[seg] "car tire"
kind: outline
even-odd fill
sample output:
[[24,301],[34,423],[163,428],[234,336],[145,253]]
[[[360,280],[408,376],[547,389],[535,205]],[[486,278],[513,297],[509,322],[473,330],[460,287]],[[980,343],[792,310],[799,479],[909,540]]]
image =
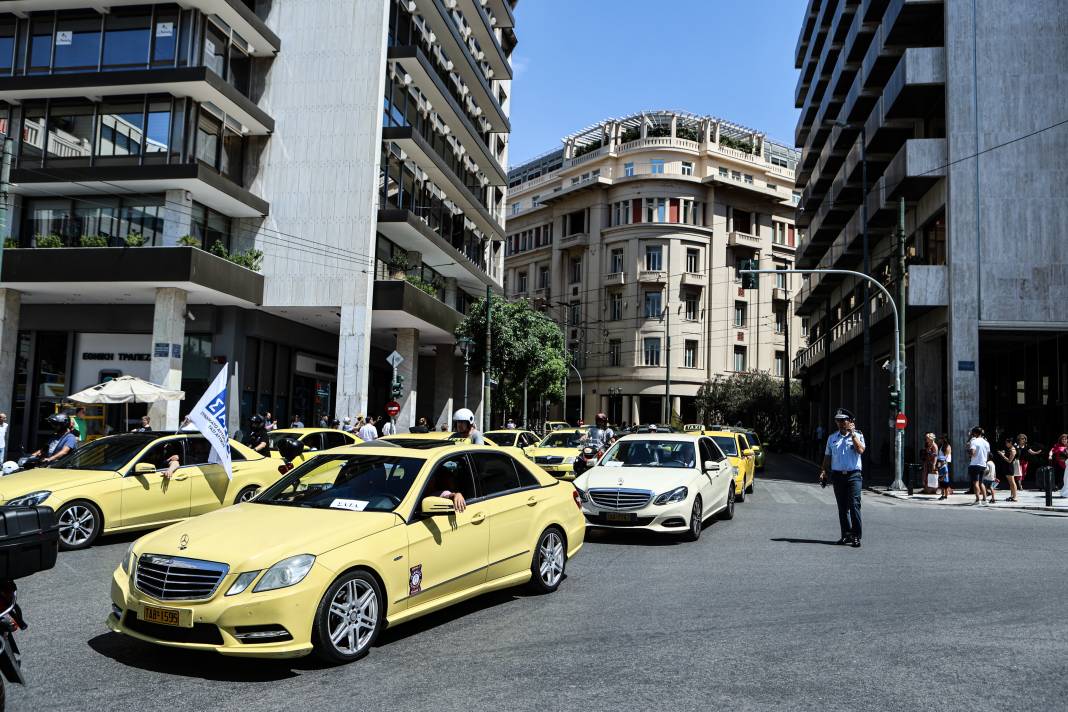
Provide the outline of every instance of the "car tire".
[[259,492],[261,488],[257,486],[247,486],[238,492],[233,503],[238,504],[250,500]]
[[726,505],[723,510],[722,509],[717,517],[721,520],[730,520],[734,518],[735,500],[735,489],[734,484],[732,481],[731,484],[728,488],[727,501]]
[[376,640],[384,625],[385,617],[385,601],[382,590],[377,580],[365,571],[356,570],[344,574],[334,581],[323,596],[316,611],[311,636],[314,652],[321,660],[333,664],[346,664],[365,656]]
[[754,493],[755,485],[755,473],[754,476],[749,485],[746,491],[750,494]]
[[563,579],[567,556],[565,537],[563,533],[559,528],[552,526],[543,531],[539,538],[532,558],[531,571],[531,578],[527,587],[530,592],[537,594],[547,594],[556,591]]
[[746,488],[744,484],[744,475],[743,477],[743,485],[741,488],[740,493],[736,493],[736,502],[740,503],[744,502],[746,498]]
[[59,528],[59,548],[65,551],[85,549],[93,544],[102,530],[103,520],[101,512],[95,504],[85,500],[75,500],[60,507],[56,514],[56,518]]
[[695,498],[693,507],[691,511],[691,516],[686,533],[683,536],[683,540],[691,542],[695,542],[700,538],[703,527],[703,503],[699,494]]

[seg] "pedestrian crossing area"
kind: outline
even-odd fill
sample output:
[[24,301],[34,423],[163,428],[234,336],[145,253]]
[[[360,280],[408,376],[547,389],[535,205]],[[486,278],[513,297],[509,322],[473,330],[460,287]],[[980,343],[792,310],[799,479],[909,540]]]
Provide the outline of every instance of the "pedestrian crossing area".
[[834,496],[830,487],[823,489],[817,484],[804,483],[776,480],[763,480],[758,477],[756,481],[756,488],[753,496],[755,501],[769,501],[782,505],[802,505],[806,506],[821,505],[834,506]]

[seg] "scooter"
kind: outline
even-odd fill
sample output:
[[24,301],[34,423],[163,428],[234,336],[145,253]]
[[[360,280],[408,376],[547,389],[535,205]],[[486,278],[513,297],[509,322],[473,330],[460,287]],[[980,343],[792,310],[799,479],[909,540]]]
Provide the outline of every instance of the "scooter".
[[582,447],[574,463],[573,468],[576,477],[595,466],[603,453],[603,451],[592,445],[587,445]]

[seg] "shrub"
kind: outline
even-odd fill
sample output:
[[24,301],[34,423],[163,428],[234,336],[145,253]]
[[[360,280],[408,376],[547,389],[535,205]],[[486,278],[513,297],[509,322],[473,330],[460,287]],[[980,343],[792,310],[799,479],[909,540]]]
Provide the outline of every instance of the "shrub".
[[45,235],[41,234],[37,234],[34,238],[34,243],[37,248],[57,248],[65,246],[62,239],[59,235],[53,234]]
[[218,239],[216,239],[209,249],[210,253],[228,260],[230,256],[229,252],[223,243]]
[[145,244],[146,240],[142,234],[136,231],[130,231],[124,239],[125,245],[128,247],[139,247]]
[[438,292],[437,286],[433,283],[416,276],[408,276],[406,280],[409,284],[431,296],[436,297]]
[[190,235],[186,235],[181,237],[177,240],[177,244],[183,246],[197,247],[201,247],[201,240],[198,238]]
[[6,249],[14,249],[19,247],[18,240],[12,237],[9,237],[4,240],[3,247]]
[[79,240],[80,247],[108,247],[109,243],[109,239],[107,236],[99,235],[82,235]]
[[263,252],[253,248],[243,251],[234,253],[226,258],[235,264],[257,272],[261,269],[263,257]]

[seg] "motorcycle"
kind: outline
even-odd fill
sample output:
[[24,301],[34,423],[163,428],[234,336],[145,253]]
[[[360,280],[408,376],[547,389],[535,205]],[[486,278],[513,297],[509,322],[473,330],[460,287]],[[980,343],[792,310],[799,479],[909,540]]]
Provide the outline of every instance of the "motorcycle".
[[587,445],[582,447],[574,463],[573,468],[576,477],[595,466],[604,452],[603,450],[591,445]]

